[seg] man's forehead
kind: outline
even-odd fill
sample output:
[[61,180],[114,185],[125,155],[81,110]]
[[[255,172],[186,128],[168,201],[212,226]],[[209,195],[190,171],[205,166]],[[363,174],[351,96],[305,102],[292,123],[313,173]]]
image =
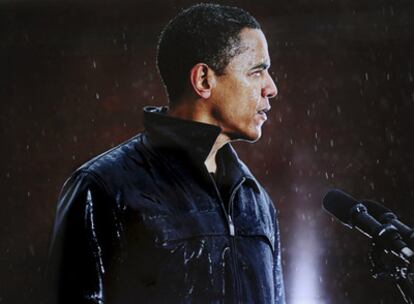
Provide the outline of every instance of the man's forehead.
[[245,28],[239,33],[240,41],[245,45],[251,47],[253,47],[259,44],[265,44],[267,47],[267,41],[265,36],[261,30],[259,29],[251,29]]
[[267,50],[263,52],[258,51],[257,49],[254,49],[249,52],[248,50],[243,56],[246,61],[248,65],[258,65],[262,64],[266,65],[270,65],[270,60]]
[[268,52],[268,48],[266,38],[260,30],[250,30],[243,30],[240,35],[240,53],[235,57],[239,57],[237,61],[242,61],[248,65],[258,65],[263,64],[269,66],[270,64],[270,60]]

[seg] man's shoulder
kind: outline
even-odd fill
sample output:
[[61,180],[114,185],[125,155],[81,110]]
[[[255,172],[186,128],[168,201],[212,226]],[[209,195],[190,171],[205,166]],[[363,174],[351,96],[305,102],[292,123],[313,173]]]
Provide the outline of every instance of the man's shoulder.
[[106,186],[110,187],[116,184],[121,184],[125,182],[125,180],[137,175],[148,167],[144,164],[148,161],[148,154],[145,150],[145,133],[140,133],[135,136],[113,148],[93,158],[82,165],[75,171],[74,175],[85,174],[92,176]]
[[124,162],[131,158],[139,156],[139,152],[137,150],[142,144],[143,133],[138,133],[138,134],[122,143],[94,157],[88,161],[78,168],[78,170],[92,172],[99,172],[104,169],[120,166]]

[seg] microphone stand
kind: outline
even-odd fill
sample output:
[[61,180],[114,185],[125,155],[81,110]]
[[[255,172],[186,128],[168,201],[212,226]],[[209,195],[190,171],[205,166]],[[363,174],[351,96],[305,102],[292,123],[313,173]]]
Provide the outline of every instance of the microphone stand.
[[406,304],[414,304],[414,265],[409,261],[390,251],[386,250],[381,246],[374,242],[369,256],[371,262],[372,268],[371,270],[373,278],[378,279],[384,279],[395,284],[400,292]]

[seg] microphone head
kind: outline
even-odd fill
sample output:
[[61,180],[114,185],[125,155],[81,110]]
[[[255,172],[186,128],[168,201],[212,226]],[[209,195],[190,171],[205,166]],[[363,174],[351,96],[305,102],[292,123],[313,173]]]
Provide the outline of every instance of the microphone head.
[[323,200],[323,208],[337,218],[342,222],[347,225],[352,225],[352,218],[354,211],[353,207],[354,207],[360,203],[349,195],[338,189],[333,189],[328,192],[325,196]]

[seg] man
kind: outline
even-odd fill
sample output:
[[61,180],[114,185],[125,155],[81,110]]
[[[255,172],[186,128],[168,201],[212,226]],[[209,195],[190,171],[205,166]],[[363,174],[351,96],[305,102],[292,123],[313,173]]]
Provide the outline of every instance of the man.
[[248,13],[238,8],[208,4],[200,4],[183,11],[168,24],[161,35],[158,47],[157,64],[169,97],[169,108],[146,107],[144,111],[145,131],[128,141],[86,163],[75,172],[65,184],[59,200],[51,256],[51,269],[55,269],[59,303],[284,303],[284,294],[278,229],[275,209],[267,194],[244,164],[239,159],[229,143],[235,140],[257,141],[260,137],[262,125],[270,108],[269,99],[277,95],[277,89],[268,72],[270,61],[265,37],[257,21]]

